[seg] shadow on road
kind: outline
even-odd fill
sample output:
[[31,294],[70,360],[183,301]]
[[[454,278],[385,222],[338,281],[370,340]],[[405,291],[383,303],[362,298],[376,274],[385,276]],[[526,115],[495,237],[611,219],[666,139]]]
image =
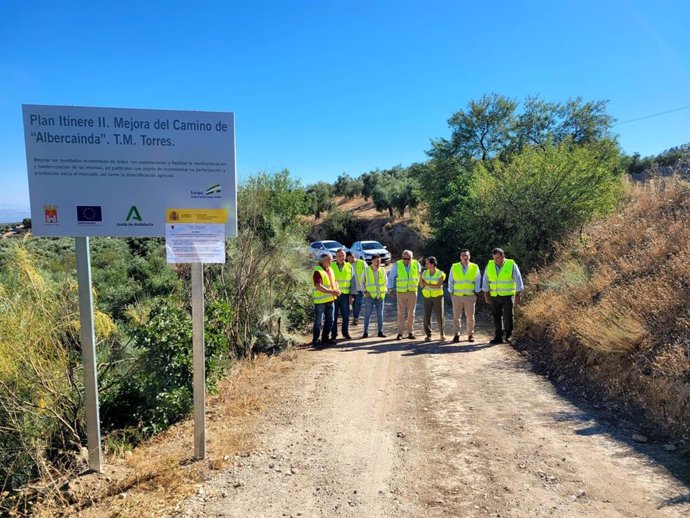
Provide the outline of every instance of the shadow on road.
[[426,342],[418,340],[411,340],[407,339],[392,342],[388,339],[375,342],[366,342],[359,346],[355,343],[349,342],[343,345],[341,352],[368,351],[368,354],[379,354],[391,352],[403,352],[402,356],[414,356],[428,354],[440,354],[469,353],[496,346],[487,342],[483,343],[465,344],[455,344],[451,342]]
[[[621,406],[608,404],[591,395],[585,396],[578,386],[565,385],[543,370],[543,366],[525,360],[525,366],[536,374],[547,377],[558,396],[567,401],[575,408],[571,411],[550,413],[542,417],[558,422],[571,422],[576,424],[574,434],[582,436],[606,436],[624,444],[638,454],[662,466],[680,482],[686,486],[690,486],[690,460],[687,450],[684,454],[681,447],[676,451],[666,451],[665,444],[677,442],[660,433],[657,426],[644,420],[644,412],[638,409],[629,409],[623,410]],[[659,508],[690,504],[690,494],[665,499]],[[632,439],[636,435],[643,435],[649,432],[648,442]],[[619,456],[624,457],[629,455],[629,451],[622,451]]]

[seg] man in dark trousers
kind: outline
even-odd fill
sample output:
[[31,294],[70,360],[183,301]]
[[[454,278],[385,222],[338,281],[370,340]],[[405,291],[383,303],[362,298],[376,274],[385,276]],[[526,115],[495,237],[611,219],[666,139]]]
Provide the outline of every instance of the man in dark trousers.
[[331,267],[332,257],[330,253],[323,253],[320,257],[320,261],[313,274],[313,299],[315,310],[312,345],[318,347],[328,344],[336,344],[335,340],[329,339],[329,334],[332,327],[334,316],[334,302],[340,295],[340,290],[334,273]]
[[510,342],[513,329],[513,308],[520,304],[523,281],[517,263],[511,259],[506,259],[504,251],[496,247],[492,252],[493,259],[489,261],[485,270],[482,285],[485,302],[491,305],[493,320],[495,328],[495,335],[490,344],[499,344],[505,341]]

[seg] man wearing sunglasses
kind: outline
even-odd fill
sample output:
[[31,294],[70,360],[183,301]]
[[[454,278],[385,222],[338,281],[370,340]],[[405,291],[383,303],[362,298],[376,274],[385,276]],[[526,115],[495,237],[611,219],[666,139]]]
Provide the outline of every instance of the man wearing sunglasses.
[[414,330],[415,307],[416,307],[418,288],[420,282],[421,266],[418,261],[413,259],[413,252],[409,250],[405,250],[402,254],[402,259],[394,263],[389,274],[388,287],[391,295],[397,298],[397,315],[398,333],[396,339],[401,340],[406,331],[408,339],[415,339]]

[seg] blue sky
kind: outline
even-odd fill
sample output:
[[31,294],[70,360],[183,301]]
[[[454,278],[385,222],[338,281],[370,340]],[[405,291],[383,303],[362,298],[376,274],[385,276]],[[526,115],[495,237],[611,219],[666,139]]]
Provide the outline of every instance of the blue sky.
[[[536,94],[551,102],[579,96],[588,100],[609,99],[609,112],[621,122],[690,105],[690,41],[687,30],[690,1],[460,1],[350,1],[154,2],[62,2],[2,0],[0,10],[0,208],[29,207],[21,114],[22,103],[216,111],[232,111],[236,113],[238,174],[241,179],[259,171],[275,171],[286,167],[305,184],[320,180],[334,181],[342,171],[355,177],[365,171],[423,160],[431,138],[448,137],[447,119],[473,99],[494,92],[518,98]],[[624,150],[648,155],[690,141],[690,108],[670,114],[615,126]]]

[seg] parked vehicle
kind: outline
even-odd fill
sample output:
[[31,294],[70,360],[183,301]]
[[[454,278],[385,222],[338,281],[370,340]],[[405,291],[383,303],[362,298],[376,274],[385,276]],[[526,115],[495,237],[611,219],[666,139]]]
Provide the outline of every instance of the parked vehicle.
[[391,260],[391,255],[384,245],[377,241],[359,241],[354,243],[353,243],[350,249],[356,259],[364,259],[368,265],[371,261],[373,255],[380,255],[383,264],[388,265]]
[[323,241],[317,241],[310,243],[310,251],[314,257],[318,260],[324,252],[330,252],[335,258],[335,253],[342,248],[346,253],[349,249],[337,241],[329,240],[325,240]]

